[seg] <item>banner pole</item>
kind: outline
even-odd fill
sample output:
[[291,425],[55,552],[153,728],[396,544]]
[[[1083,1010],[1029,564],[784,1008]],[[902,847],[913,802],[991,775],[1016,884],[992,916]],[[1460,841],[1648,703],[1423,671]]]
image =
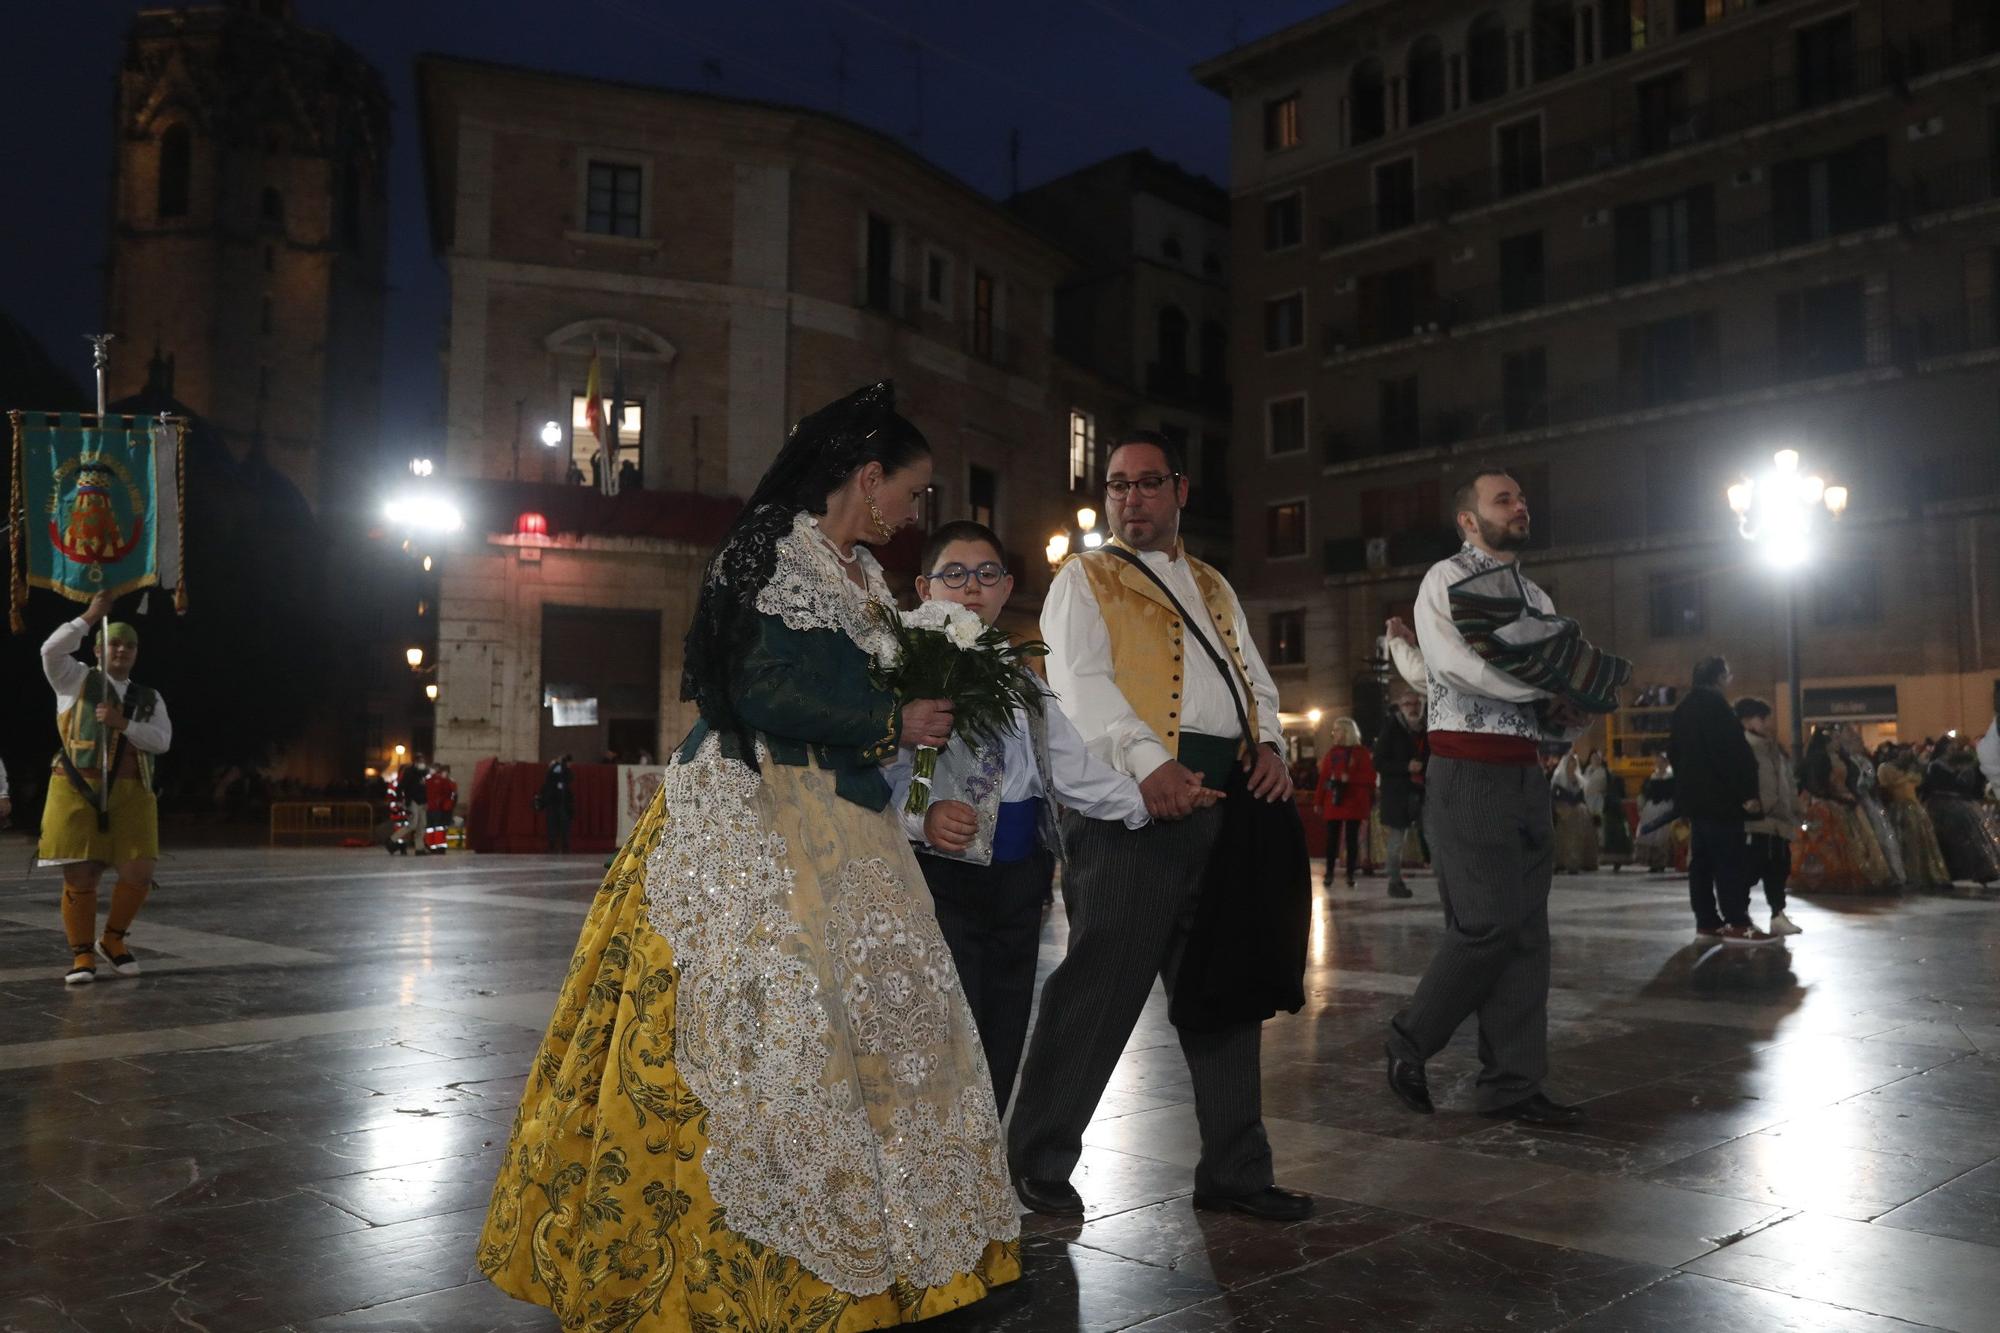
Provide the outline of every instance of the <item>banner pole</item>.
[[[106,428],[107,394],[108,345],[116,336],[110,333],[84,335],[93,347],[92,361],[95,374],[98,427],[101,433]],[[107,817],[113,778],[111,730],[106,724],[98,723],[98,753],[100,776],[98,803],[101,827]],[[98,673],[104,682],[102,703],[110,703],[108,663],[110,612],[99,620],[99,639],[97,649]]]

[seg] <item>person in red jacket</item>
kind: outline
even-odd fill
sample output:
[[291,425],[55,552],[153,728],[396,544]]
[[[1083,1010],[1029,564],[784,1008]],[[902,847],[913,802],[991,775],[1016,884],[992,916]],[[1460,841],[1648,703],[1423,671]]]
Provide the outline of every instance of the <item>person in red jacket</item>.
[[[1344,835],[1346,851],[1346,883],[1354,886],[1360,845],[1366,831],[1373,800],[1376,777],[1371,752],[1362,745],[1358,727],[1352,718],[1338,718],[1331,727],[1331,744],[1319,763],[1319,781],[1315,796],[1315,808],[1327,827],[1325,883],[1333,883],[1340,840]],[[1366,869],[1373,874],[1372,862]]]
[[451,825],[458,793],[457,784],[451,779],[449,766],[436,766],[431,769],[424,782],[425,803],[428,817],[424,837],[424,851],[442,854],[447,850],[447,832]]

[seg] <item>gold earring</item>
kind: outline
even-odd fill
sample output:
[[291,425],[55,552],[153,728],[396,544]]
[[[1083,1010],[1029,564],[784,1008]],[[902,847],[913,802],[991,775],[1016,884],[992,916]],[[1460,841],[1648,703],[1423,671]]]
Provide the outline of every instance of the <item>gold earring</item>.
[[871,495],[864,494],[864,498],[873,528],[878,536],[885,541],[893,539],[897,530],[888,523]]

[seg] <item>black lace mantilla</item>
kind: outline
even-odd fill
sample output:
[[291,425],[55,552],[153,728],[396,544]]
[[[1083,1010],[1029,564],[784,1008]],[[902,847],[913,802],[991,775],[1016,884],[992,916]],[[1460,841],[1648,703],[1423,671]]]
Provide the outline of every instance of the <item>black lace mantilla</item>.
[[827,497],[869,454],[868,442],[882,430],[916,431],[895,412],[894,384],[886,380],[867,386],[805,417],[792,427],[785,445],[707,565],[694,619],[685,640],[681,698],[695,703],[712,728],[744,736],[746,754],[754,755],[746,729],[731,704],[731,673],[741,654],[741,642],[756,613],[755,598],[773,576],[778,542],[790,533],[798,513],[825,514]]

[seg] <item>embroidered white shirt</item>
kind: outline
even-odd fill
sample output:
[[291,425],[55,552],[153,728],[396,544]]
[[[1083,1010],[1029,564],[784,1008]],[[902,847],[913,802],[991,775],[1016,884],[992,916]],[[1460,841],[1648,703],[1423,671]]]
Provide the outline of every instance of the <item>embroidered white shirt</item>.
[[[1575,739],[1571,734],[1544,730],[1535,704],[1551,697],[1548,692],[1523,683],[1492,666],[1467,644],[1451,618],[1448,589],[1470,575],[1501,567],[1501,563],[1468,544],[1457,554],[1432,566],[1419,588],[1414,611],[1414,625],[1428,687],[1428,729],[1434,731],[1505,735],[1540,741]],[[1522,580],[1530,606],[1544,613],[1554,613],[1552,600],[1525,576]]]
[[[1083,569],[1074,560],[1057,573],[1044,604],[1041,628],[1051,650],[1048,659],[1049,678],[1066,713],[1095,756],[1141,782],[1175,754],[1136,713],[1115,681],[1108,627]],[[1188,562],[1165,552],[1143,552],[1139,558],[1163,580],[1191,616],[1198,617],[1185,644],[1181,720],[1183,731],[1226,738],[1239,735],[1241,728],[1229,691],[1241,684],[1227,685],[1190,634],[1198,629],[1229,662],[1225,640],[1214,625]],[[1260,740],[1283,744],[1278,690],[1258,650],[1235,591],[1224,584],[1259,713]]]
[[[74,705],[91,669],[73,655],[93,630],[81,617],[59,627],[42,646],[41,653],[45,675],[57,695],[57,715],[65,713]],[[145,721],[128,721],[124,737],[135,749],[150,754],[163,754],[170,748],[172,729],[164,698],[155,692],[156,703],[151,717]],[[122,704],[127,685],[106,675],[108,685]]]

